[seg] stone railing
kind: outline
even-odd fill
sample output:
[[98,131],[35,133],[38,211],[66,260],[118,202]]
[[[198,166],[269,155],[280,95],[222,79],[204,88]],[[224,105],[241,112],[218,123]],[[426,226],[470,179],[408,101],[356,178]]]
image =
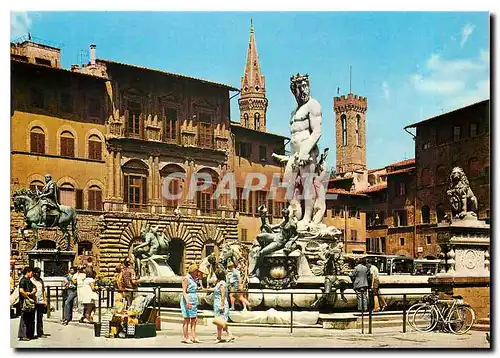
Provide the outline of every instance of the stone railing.
[[[110,202],[104,201],[104,207],[105,211],[112,212],[130,212],[159,214],[175,216],[174,207],[158,204],[133,204]],[[202,209],[194,207],[183,206],[179,206],[180,216],[189,217],[210,217],[234,219],[238,217],[238,213],[234,210],[226,208],[210,209]]]

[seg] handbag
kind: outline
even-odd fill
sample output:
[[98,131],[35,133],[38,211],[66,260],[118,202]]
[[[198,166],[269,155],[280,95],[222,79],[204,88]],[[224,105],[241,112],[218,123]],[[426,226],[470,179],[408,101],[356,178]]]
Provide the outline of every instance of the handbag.
[[24,312],[33,312],[35,308],[35,305],[34,300],[33,300],[29,298],[25,298],[23,302],[22,309],[20,309]]
[[227,321],[220,317],[215,317],[213,320],[213,324],[217,325],[219,327],[225,328],[227,325]]

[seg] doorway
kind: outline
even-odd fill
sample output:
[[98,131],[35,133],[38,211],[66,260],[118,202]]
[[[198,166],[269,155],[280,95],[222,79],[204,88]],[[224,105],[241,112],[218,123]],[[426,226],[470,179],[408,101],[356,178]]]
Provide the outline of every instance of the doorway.
[[182,276],[184,273],[184,262],[185,244],[181,239],[175,238],[171,240],[169,247],[170,251],[170,256],[168,260],[169,267],[171,267],[175,274]]

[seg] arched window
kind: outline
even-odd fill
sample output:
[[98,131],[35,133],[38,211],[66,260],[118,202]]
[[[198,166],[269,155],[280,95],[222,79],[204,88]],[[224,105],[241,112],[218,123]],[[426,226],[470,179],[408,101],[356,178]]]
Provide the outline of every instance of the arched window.
[[33,127],[30,132],[30,149],[31,153],[44,154],[45,154],[45,134],[42,128],[38,127]]
[[129,160],[122,168],[124,179],[124,202],[128,204],[129,211],[141,211],[145,210],[148,199],[147,188],[147,181],[149,172],[149,168],[146,164],[139,160]]
[[249,118],[248,113],[244,113],[244,126],[245,128],[249,128]]
[[476,158],[474,157],[470,159],[468,165],[468,174],[469,178],[473,178],[479,176],[481,171],[481,169],[479,165],[479,160]]
[[423,167],[421,176],[422,178],[422,186],[429,186],[431,183],[431,179],[430,172],[429,168],[424,168]]
[[443,221],[444,221],[446,213],[445,208],[446,207],[442,204],[438,204],[436,207],[437,222],[440,223]]
[[102,143],[100,137],[96,135],[92,135],[89,137],[88,144],[88,155],[89,159],[100,160],[102,160]]
[[68,183],[63,183],[59,188],[59,197],[60,195],[59,202],[60,204],[70,206],[74,208],[77,206],[76,199],[76,192],[75,188],[72,184]]
[[342,144],[343,146],[347,146],[347,119],[345,114],[341,115],[342,135]]
[[61,134],[60,141],[60,155],[66,157],[74,157],[75,155],[75,140],[74,136],[71,132],[67,131],[63,131]]
[[[201,188],[203,184],[203,190],[197,190],[197,207],[201,212],[203,214],[210,214],[212,211],[217,209],[217,201],[213,197],[213,193],[214,193],[218,183],[218,174],[214,171],[210,169],[203,169],[197,173],[204,173],[203,175],[198,177],[198,182],[197,186]],[[209,177],[206,176],[208,173]]]
[[183,168],[179,166],[174,164],[170,164],[165,166],[160,172],[161,182],[161,189],[162,191],[161,196],[163,205],[174,208],[178,206],[182,199],[183,182],[184,182],[186,176],[185,172]]
[[422,206],[421,211],[422,223],[430,223],[430,210],[429,206],[425,205],[426,206]]
[[102,192],[101,188],[95,185],[94,185],[89,188],[88,193],[88,209],[91,210],[101,211],[103,210],[102,199]]
[[260,112],[259,114],[258,112],[254,114],[254,129],[256,130],[260,130]]
[[36,180],[35,180],[30,183],[30,189],[33,191],[42,191],[42,190],[44,186],[43,182]]
[[444,165],[438,165],[436,169],[436,174],[437,184],[442,184],[446,183],[447,176],[446,169]]
[[360,146],[361,144],[360,130],[361,118],[359,114],[356,117],[356,145]]

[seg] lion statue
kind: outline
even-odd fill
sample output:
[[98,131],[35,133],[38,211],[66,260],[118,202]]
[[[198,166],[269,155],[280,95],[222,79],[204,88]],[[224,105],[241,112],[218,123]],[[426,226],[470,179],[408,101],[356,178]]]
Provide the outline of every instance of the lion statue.
[[478,204],[477,199],[470,187],[469,182],[462,168],[458,167],[454,167],[450,175],[449,188],[447,192],[452,209],[453,217],[464,218],[469,213],[474,216],[478,216],[474,213],[478,208]]

